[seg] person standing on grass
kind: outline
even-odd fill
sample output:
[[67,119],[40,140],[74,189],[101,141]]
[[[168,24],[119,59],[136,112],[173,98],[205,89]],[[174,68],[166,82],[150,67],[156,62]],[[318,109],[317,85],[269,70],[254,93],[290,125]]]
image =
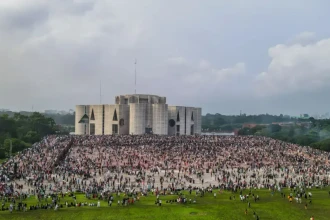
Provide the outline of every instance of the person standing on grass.
[[9,208],[10,212],[11,214],[13,210],[13,204],[11,203]]
[[214,192],[214,198],[216,198],[216,192]]

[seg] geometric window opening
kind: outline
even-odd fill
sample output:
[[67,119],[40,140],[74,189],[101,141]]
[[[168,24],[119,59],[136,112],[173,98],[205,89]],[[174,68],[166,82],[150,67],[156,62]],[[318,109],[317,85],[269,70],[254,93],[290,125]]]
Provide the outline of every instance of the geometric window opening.
[[120,126],[124,126],[124,119],[123,118],[119,120],[119,124]]
[[169,125],[170,127],[174,127],[176,123],[174,123],[176,122],[172,119],[169,120]]
[[90,120],[95,120],[94,112],[92,108],[92,110],[91,116]]
[[94,124],[90,124],[90,135],[95,135],[95,124],[93,123]]
[[193,113],[192,111],[191,120],[192,121],[194,121],[194,118]]
[[77,123],[88,123],[89,122],[89,118],[88,118],[87,114],[84,114],[80,121]]
[[180,116],[178,111],[177,116],[177,121],[180,121]]
[[113,117],[113,121],[118,121],[118,119],[116,109],[115,109]]
[[112,124],[112,134],[118,134],[118,125],[116,124]]

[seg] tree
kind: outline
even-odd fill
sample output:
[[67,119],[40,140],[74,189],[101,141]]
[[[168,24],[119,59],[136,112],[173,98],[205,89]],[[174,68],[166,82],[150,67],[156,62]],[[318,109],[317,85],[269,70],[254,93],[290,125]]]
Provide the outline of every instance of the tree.
[[41,139],[39,134],[35,131],[28,131],[24,137],[23,138],[24,141],[28,143],[34,143],[40,141],[40,139]]
[[5,150],[7,153],[8,155],[10,152],[10,141],[12,141],[12,153],[15,153],[23,150],[31,146],[31,144],[26,143],[23,141],[19,139],[13,138],[11,139],[6,139],[4,142],[4,146]]
[[290,138],[294,137],[295,133],[295,129],[294,126],[291,126],[289,129],[288,135]]
[[0,148],[0,159],[2,159],[6,158],[5,148],[4,150],[4,148]]
[[273,133],[281,131],[281,127],[282,128],[280,125],[276,124],[271,124],[269,127],[271,132]]
[[317,142],[311,144],[311,147],[322,150],[327,151],[329,152],[330,150],[330,138],[328,139],[327,139]]
[[26,148],[31,146],[34,143],[40,141],[42,137],[51,134],[56,134],[57,128],[55,121],[51,118],[49,118],[42,114],[35,112],[36,113],[28,114],[24,115],[19,113],[15,113],[10,116],[8,114],[4,114],[0,115],[0,148],[3,150],[0,150],[0,157],[7,156],[9,155],[10,147],[10,139],[12,142],[12,152],[13,154]]
[[238,131],[238,135],[250,135],[251,134],[250,130],[251,129],[246,127],[244,128],[243,128]]

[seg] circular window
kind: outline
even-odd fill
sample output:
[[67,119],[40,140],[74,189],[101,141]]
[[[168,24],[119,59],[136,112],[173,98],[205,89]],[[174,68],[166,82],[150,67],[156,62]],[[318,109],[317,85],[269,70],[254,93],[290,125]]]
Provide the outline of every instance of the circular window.
[[169,120],[169,125],[170,127],[174,127],[175,125],[175,121],[172,119]]
[[125,125],[124,124],[124,119],[120,119],[119,124],[121,126]]

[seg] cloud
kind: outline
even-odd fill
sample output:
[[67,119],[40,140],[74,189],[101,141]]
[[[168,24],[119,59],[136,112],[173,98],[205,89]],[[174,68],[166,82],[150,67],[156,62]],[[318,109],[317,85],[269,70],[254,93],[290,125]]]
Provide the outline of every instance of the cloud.
[[316,92],[321,90],[327,88],[330,82],[330,39],[326,39],[320,40],[315,43],[304,45],[299,44],[289,45],[280,44],[270,48],[268,51],[271,61],[268,67],[268,70],[258,75],[256,79],[256,87],[258,95],[267,96],[289,94],[293,94],[301,92]]
[[[129,17],[135,14],[134,5],[123,5],[116,1],[107,2],[101,1],[76,0],[72,1],[47,1],[31,0],[21,4],[20,1],[4,1],[0,3],[0,34],[2,38],[0,45],[0,63],[1,67],[0,98],[2,105],[16,109],[25,109],[33,103],[37,109],[56,108],[60,105],[71,108],[77,103],[86,103],[86,96],[90,100],[95,99],[96,94],[99,89],[91,89],[90,95],[86,94],[88,88],[98,87],[100,79],[107,80],[116,78],[116,82],[120,84],[125,81],[125,70],[120,69],[120,62],[116,56],[120,52],[127,49],[135,49],[143,34],[143,29],[148,27],[148,22],[144,22],[144,15],[136,16],[136,20]],[[120,85],[113,85],[112,88],[120,88]],[[59,104],[53,100],[61,100]],[[108,73],[110,69],[112,74]]]
[[307,32],[303,32],[295,36],[288,41],[288,43],[292,45],[294,44],[298,44],[305,45],[313,43],[317,40],[316,34],[314,32],[310,32],[306,31]]
[[245,63],[241,62],[237,63],[231,67],[223,68],[219,68],[212,65],[210,61],[203,59],[198,62],[194,62],[190,61],[183,57],[172,57],[167,59],[166,63],[171,67],[175,66],[175,69],[179,72],[176,72],[172,69],[170,69],[170,73],[180,77],[180,80],[187,85],[191,86],[202,85],[214,86],[215,85],[222,85],[227,83],[232,80],[236,81],[240,77],[244,76],[246,69]]
[[[305,30],[312,30],[322,36],[330,36],[330,32],[324,25],[330,16],[324,4],[313,2],[302,4],[297,0],[270,3],[260,0],[253,0],[247,4],[241,0],[228,1],[211,0],[206,3],[199,1],[166,1],[144,0],[137,1],[99,0],[28,0],[9,0],[0,2],[0,103],[2,107],[17,110],[29,110],[33,104],[36,110],[73,108],[77,104],[99,103],[99,85],[102,80],[102,99],[104,103],[113,103],[115,95],[134,92],[134,60],[137,59],[137,93],[153,93],[166,96],[169,104],[201,106],[208,112],[237,112],[242,108],[260,111],[268,111],[270,104],[274,104],[273,99],[262,108],[259,100],[253,101],[255,94],[251,87],[257,87],[259,92],[270,91],[267,95],[278,94],[287,97],[287,91],[278,90],[276,86],[288,87],[272,73],[298,71],[294,66],[299,65],[298,73],[328,71],[325,67],[329,62],[318,64],[325,57],[309,60],[311,53],[304,50],[312,50],[318,44],[316,35],[311,31],[298,35],[284,45],[268,50],[272,63],[264,53],[272,45],[295,33]],[[313,80],[313,88],[322,88],[325,81],[324,76],[320,82]],[[259,73],[263,68],[266,75],[254,83],[255,73]],[[285,102],[280,97],[277,105]],[[297,84],[296,80],[291,79],[291,84]],[[325,54],[327,49],[319,47]],[[292,70],[285,66],[291,64]],[[295,55],[291,50],[298,50]],[[314,51],[314,56],[319,55]]]
[[183,57],[170,57],[172,58],[168,58],[166,62],[167,62],[167,64],[175,66],[187,65],[188,63],[188,61]]

